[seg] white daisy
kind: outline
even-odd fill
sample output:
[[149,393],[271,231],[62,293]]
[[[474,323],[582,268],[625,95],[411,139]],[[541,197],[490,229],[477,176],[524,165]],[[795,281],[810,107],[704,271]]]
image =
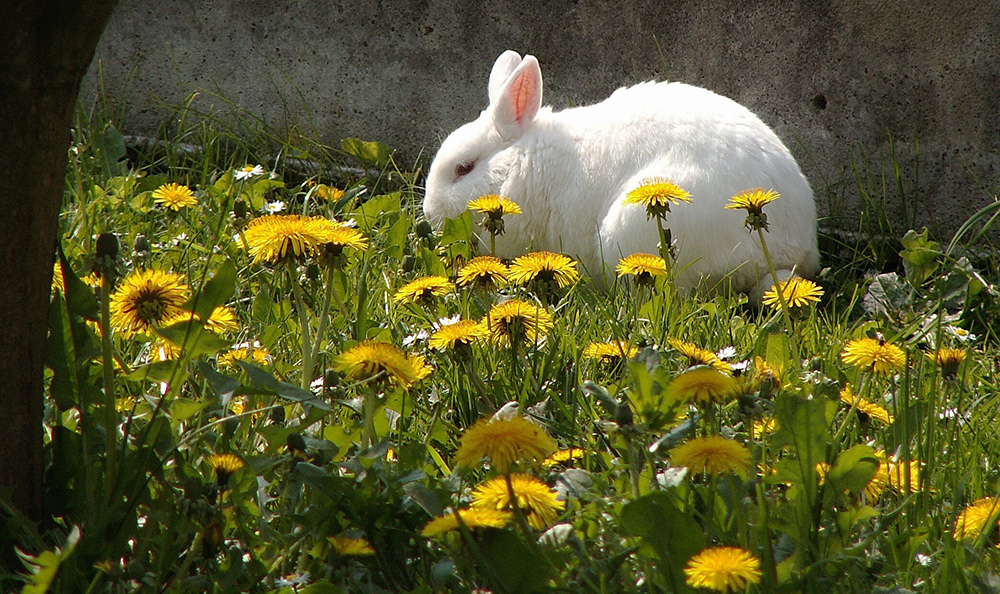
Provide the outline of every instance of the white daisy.
[[270,202],[265,204],[261,211],[262,213],[269,214],[276,214],[280,213],[285,210],[285,203],[282,201],[276,201],[274,202]]
[[234,178],[237,180],[244,180],[252,178],[252,177],[261,175],[265,172],[261,165],[248,165],[234,170]]

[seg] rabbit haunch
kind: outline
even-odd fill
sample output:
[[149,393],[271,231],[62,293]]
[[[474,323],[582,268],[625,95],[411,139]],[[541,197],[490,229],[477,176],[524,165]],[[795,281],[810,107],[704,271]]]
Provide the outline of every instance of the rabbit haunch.
[[717,280],[728,274],[736,288],[758,297],[772,283],[758,237],[744,227],[745,211],[724,209],[731,196],[751,188],[773,189],[782,196],[765,207],[770,231],[764,235],[779,277],[813,275],[818,267],[815,206],[811,188],[787,148],[768,126],[742,105],[704,89],[680,83],[644,83],[615,91],[607,100],[594,105],[557,111],[542,106],[542,77],[536,58],[507,51],[496,60],[489,82],[489,105],[476,120],[457,129],[444,141],[429,170],[423,211],[434,226],[465,211],[468,201],[489,193],[507,196],[521,207],[523,214],[504,218],[506,233],[496,239],[497,256],[515,257],[531,250],[559,251],[575,256],[599,284],[623,256],[641,252],[656,253],[659,238],[655,220],[648,220],[643,206],[622,204],[626,194],[650,178],[666,178],[690,193],[691,202],[672,206],[666,220],[677,249],[676,285],[688,289],[704,278]]

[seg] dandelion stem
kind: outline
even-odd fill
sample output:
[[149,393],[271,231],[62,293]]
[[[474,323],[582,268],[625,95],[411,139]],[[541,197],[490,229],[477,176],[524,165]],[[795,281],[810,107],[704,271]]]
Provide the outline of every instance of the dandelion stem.
[[[794,337],[794,332],[787,302],[784,291],[778,278],[777,273],[763,234],[763,229],[758,227],[756,230],[758,235],[775,291],[780,307],[786,331],[790,337]],[[792,340],[792,346],[796,361],[798,362],[798,347],[796,341]]]
[[301,340],[301,370],[300,387],[309,390],[313,368],[313,360],[312,343],[307,310],[302,289],[295,275],[294,267],[288,267],[296,307],[295,307],[299,320]]
[[[105,475],[107,492],[111,493],[117,472],[118,436],[118,424],[117,411],[115,406],[116,394],[114,367],[114,354],[111,339],[110,312],[110,295],[113,283],[113,270],[109,270],[112,266],[105,266],[102,276],[103,282],[101,293],[101,316],[100,323],[102,335],[103,377],[105,399],[103,404],[105,421],[106,465]],[[87,410],[83,409],[85,415]]]

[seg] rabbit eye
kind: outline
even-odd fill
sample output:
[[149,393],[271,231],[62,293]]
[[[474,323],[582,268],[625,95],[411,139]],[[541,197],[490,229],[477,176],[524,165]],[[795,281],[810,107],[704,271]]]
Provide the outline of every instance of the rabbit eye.
[[468,161],[457,164],[455,172],[457,177],[462,177],[472,172],[475,167],[476,163],[475,161]]

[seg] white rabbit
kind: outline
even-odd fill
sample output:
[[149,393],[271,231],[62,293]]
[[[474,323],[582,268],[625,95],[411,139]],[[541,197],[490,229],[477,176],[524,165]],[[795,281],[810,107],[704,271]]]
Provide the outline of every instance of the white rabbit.
[[496,60],[489,78],[489,105],[477,119],[456,129],[444,142],[429,169],[423,210],[434,227],[464,212],[469,201],[486,194],[504,195],[519,205],[524,213],[505,217],[505,234],[497,238],[496,249],[500,257],[514,257],[532,250],[560,251],[576,257],[599,285],[622,257],[638,252],[657,253],[658,236],[656,219],[648,220],[643,206],[622,204],[626,194],[648,178],[664,177],[690,193],[691,202],[672,206],[666,220],[677,247],[676,286],[683,289],[695,286],[703,277],[717,280],[729,274],[734,286],[756,300],[773,283],[756,233],[752,234],[744,227],[745,211],[724,209],[733,194],[757,187],[776,190],[781,197],[763,208],[771,231],[764,236],[779,277],[813,275],[818,269],[815,205],[812,190],[790,152],[770,128],[742,105],[707,90],[680,83],[644,83],[618,90],[602,103],[555,112],[542,105],[542,76],[536,57],[506,51]]

